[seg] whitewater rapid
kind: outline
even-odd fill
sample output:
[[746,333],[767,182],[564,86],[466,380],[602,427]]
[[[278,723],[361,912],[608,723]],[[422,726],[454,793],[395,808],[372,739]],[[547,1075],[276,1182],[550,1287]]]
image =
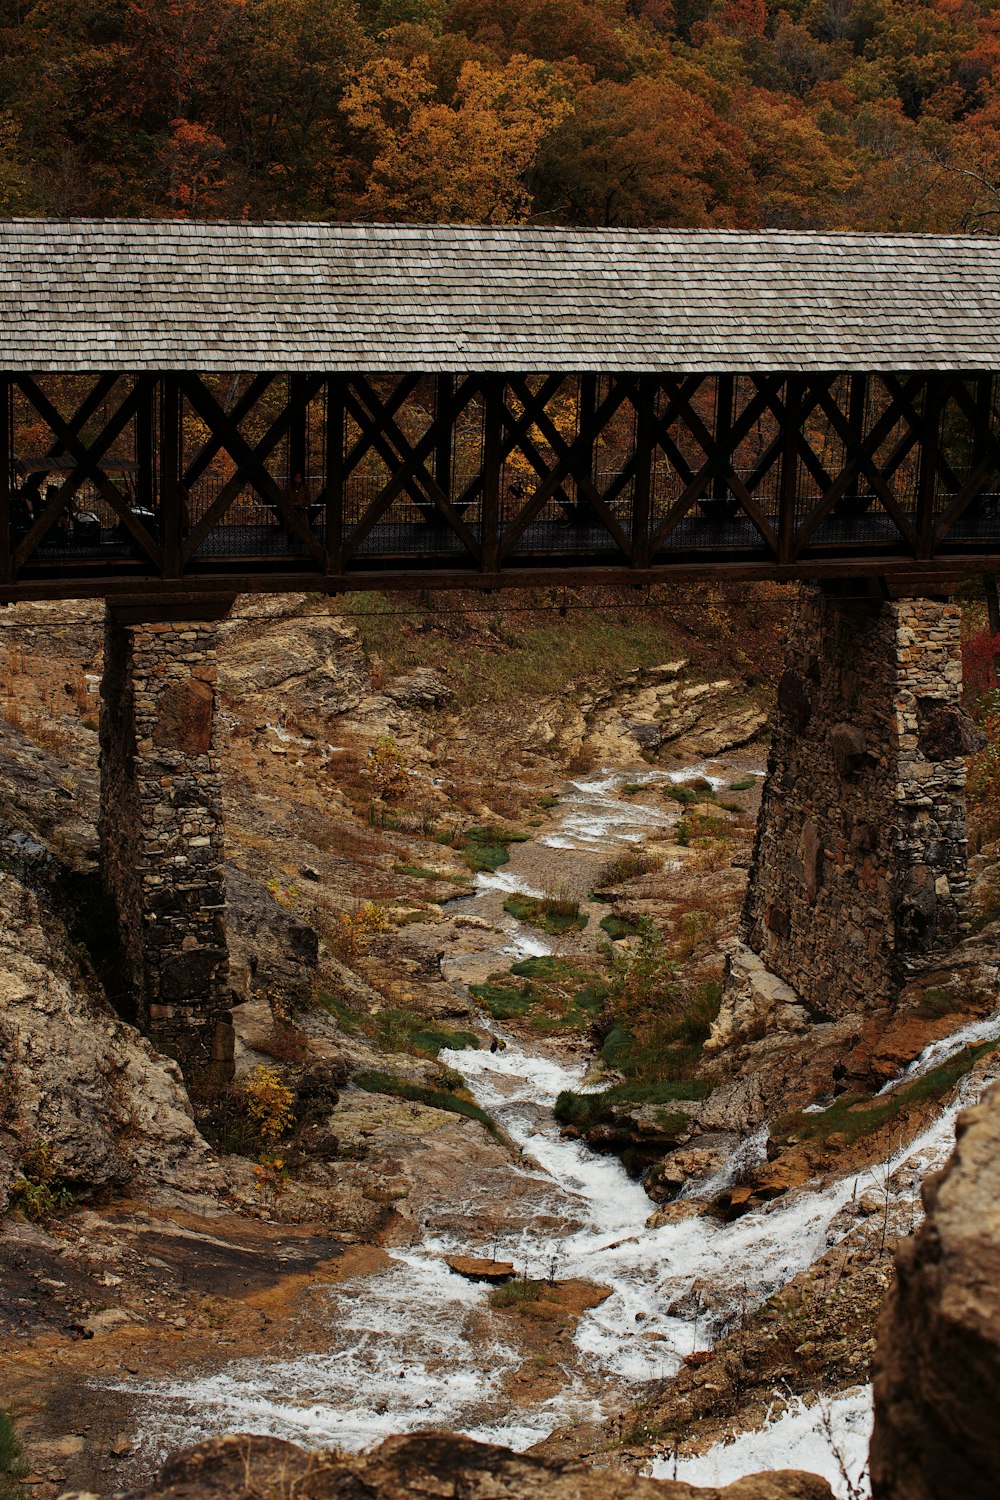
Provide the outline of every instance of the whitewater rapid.
[[[701,1215],[651,1229],[646,1226],[654,1205],[618,1162],[561,1136],[551,1110],[560,1091],[584,1089],[585,1065],[541,1055],[494,1026],[503,1047],[442,1052],[441,1060],[462,1074],[477,1102],[496,1119],[521,1152],[507,1172],[519,1189],[520,1223],[505,1233],[501,1214],[488,1252],[534,1277],[581,1278],[611,1289],[606,1300],[580,1317],[573,1337],[585,1372],[548,1401],[520,1407],[504,1390],[522,1355],[503,1338],[502,1321],[494,1315],[488,1340],[470,1337],[471,1320],[489,1317],[489,1288],[451,1274],[443,1257],[456,1253],[484,1254],[484,1245],[455,1231],[428,1231],[420,1246],[392,1250],[386,1270],[328,1287],[317,1315],[330,1340],[327,1352],[235,1362],[224,1371],[190,1380],[128,1383],[142,1410],[143,1451],[150,1460],[220,1431],[250,1431],[359,1452],[391,1434],[443,1427],[523,1450],[566,1423],[597,1419],[637,1383],[672,1375],[686,1354],[709,1347],[726,1328],[806,1268],[850,1230],[840,1211],[874,1185],[869,1171],[802,1189],[726,1225]],[[871,1398],[862,1390],[831,1402],[825,1418],[791,1401],[761,1430],[677,1465],[678,1477],[704,1483],[727,1481],[761,1468],[788,1466],[793,1451],[846,1495],[828,1434],[833,1431],[853,1462],[866,1446]],[[620,802],[613,793],[628,777],[621,774],[574,782],[555,829],[538,841],[555,851],[634,842],[637,827],[650,826],[651,809]],[[916,1211],[920,1180],[952,1149],[956,1111],[975,1097],[976,1085],[966,1078],[954,1105],[880,1171],[885,1190]],[[504,871],[479,878],[481,892],[526,889]],[[435,1220],[460,1224],[464,1204],[436,1204]],[[912,1066],[915,1073],[947,1056],[947,1043],[937,1044]],[[987,1034],[980,1026],[955,1035],[956,1047]],[[743,1153],[763,1153],[766,1131],[742,1146]],[[536,941],[511,928],[509,945]],[[672,1476],[675,1467],[662,1460],[654,1472]],[[656,809],[665,825],[677,814]]]

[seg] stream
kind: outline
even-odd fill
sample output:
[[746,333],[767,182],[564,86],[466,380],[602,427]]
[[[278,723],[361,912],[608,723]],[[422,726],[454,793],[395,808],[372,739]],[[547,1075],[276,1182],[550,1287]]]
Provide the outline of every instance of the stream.
[[[727,1225],[703,1216],[648,1229],[654,1205],[618,1162],[561,1136],[551,1108],[561,1090],[585,1088],[586,1056],[536,1049],[485,1020],[503,1046],[441,1053],[521,1150],[520,1157],[456,1181],[453,1199],[424,1205],[424,1237],[418,1245],[393,1249],[386,1270],[326,1288],[315,1307],[330,1336],[325,1352],[237,1362],[217,1373],[185,1381],[127,1384],[142,1409],[143,1455],[149,1461],[221,1431],[266,1432],[313,1446],[365,1450],[390,1434],[443,1427],[522,1450],[569,1424],[594,1421],[628,1402],[637,1383],[672,1375],[685,1355],[710,1346],[723,1330],[803,1270],[848,1232],[841,1211],[874,1184],[870,1171],[790,1194]],[[623,784],[706,775],[721,788],[736,772],[714,763],[678,771],[620,771],[570,783],[547,829],[527,845],[513,846],[509,866],[482,876],[465,904],[501,929],[502,944],[482,952],[483,973],[518,956],[551,952],[551,942],[502,912],[504,893],[565,889],[570,875],[585,893],[598,863],[675,822],[681,808],[629,804],[615,794]],[[579,1318],[561,1390],[541,1401],[518,1403],[515,1375],[524,1355],[510,1343],[509,1322],[489,1308],[489,1288],[451,1273],[443,1256],[455,1253],[496,1256],[532,1277],[580,1278],[611,1289],[605,1301]],[[839,1495],[847,1495],[835,1446],[852,1476],[862,1471],[870,1426],[870,1396],[855,1389],[817,1409],[777,1399],[774,1418],[763,1429],[676,1465],[658,1460],[653,1473],[697,1483],[723,1483],[763,1468],[801,1466],[826,1475]],[[986,1084],[966,1078],[957,1101],[879,1173],[888,1191],[916,1209],[921,1178],[946,1158],[954,1141],[954,1117]],[[935,1065],[969,1038],[1000,1034],[1000,1023],[987,1021],[933,1046],[911,1071]],[[497,1227],[488,1245],[470,1241],[467,1220],[491,1218]],[[765,1131],[742,1145],[743,1156],[765,1153]],[[702,1309],[694,1284],[713,1288],[711,1316]]]

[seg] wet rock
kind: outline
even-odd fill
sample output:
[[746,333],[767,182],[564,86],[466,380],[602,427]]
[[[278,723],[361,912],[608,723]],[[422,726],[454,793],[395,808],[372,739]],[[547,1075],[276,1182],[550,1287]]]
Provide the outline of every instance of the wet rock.
[[[696,1488],[680,1481],[654,1480],[626,1474],[593,1471],[574,1461],[566,1463],[479,1443],[446,1432],[390,1438],[372,1453],[360,1456],[310,1452],[277,1438],[232,1436],[203,1443],[189,1452],[169,1459],[152,1486],[131,1492],[119,1500],[151,1500],[155,1496],[178,1500],[247,1500],[260,1495],[295,1494],[305,1500],[469,1500],[831,1500],[830,1486],[815,1475],[787,1471],[751,1476],[723,1488]],[[87,1500],[81,1493],[62,1500]]]
[[497,1283],[508,1281],[513,1277],[515,1269],[513,1263],[498,1261],[494,1259],[465,1256],[447,1256],[446,1262],[452,1271],[470,1280]]
[[874,1500],[943,1500],[954,1495],[966,1500],[994,1500],[1000,1468],[1000,1430],[995,1419],[1000,1393],[1000,1087],[993,1087],[979,1106],[960,1116],[956,1149],[946,1169],[925,1183],[923,1193],[927,1216],[919,1231],[896,1252],[897,1280],[881,1319],[875,1367],[875,1425],[870,1456]]

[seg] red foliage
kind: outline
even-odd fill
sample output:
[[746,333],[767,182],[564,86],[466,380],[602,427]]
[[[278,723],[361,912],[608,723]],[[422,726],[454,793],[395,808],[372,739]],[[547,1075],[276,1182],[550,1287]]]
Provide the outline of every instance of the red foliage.
[[997,687],[999,682],[998,667],[1000,660],[1000,635],[992,636],[984,629],[962,644],[963,679],[966,689],[976,698]]

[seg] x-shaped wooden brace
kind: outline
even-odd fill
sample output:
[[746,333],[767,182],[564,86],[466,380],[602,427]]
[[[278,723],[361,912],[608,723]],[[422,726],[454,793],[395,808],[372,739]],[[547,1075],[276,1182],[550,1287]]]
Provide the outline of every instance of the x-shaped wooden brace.
[[[538,427],[557,459],[568,459],[570,445],[558,430],[547,412],[546,407],[529,388],[524,376],[511,376],[507,384],[518,398],[523,408],[522,429],[516,442],[544,484],[551,470],[530,435],[532,426]],[[579,435],[585,440],[569,463],[566,476],[576,479],[577,489],[603,523],[619,548],[628,556],[632,551],[632,542],[622,528],[593,482],[590,473],[591,455],[596,432],[588,423],[588,431]],[[517,422],[504,400],[501,415],[510,427]]]
[[[260,442],[252,447],[240,431],[233,416],[226,412],[197,375],[183,375],[179,382],[184,395],[237,466],[237,470],[186,539],[181,556],[182,567],[192,559],[205,537],[224,515],[241,489],[250,482],[283,519],[290,533],[302,541],[317,561],[323,562],[323,548],[306,521],[297,511],[290,498],[265,467],[264,461],[284,435],[297,413],[299,402],[288,401]],[[322,386],[322,377],[314,376],[305,380],[300,396],[301,405],[306,405]]]
[[[368,452],[377,450],[376,445],[377,429],[367,411],[358,405],[356,394],[353,406],[348,405],[352,384],[357,385],[359,377],[345,379],[342,386],[342,393],[345,410],[350,410],[354,420],[359,429],[359,435],[344,458],[342,468],[342,475],[344,482],[351,476]],[[392,392],[383,403],[383,410],[393,418],[416,388],[421,378],[418,373],[400,378]],[[389,470],[396,468],[399,456],[395,454]],[[422,492],[417,491],[422,500]]]
[[935,524],[933,538],[935,544],[942,542],[972,502],[984,489],[988,479],[1000,470],[1000,438],[992,431],[988,418],[981,412],[962,381],[958,381],[952,388],[952,395],[969,420],[973,435],[981,447],[981,455],[965,484],[955,484],[955,495]]
[[19,569],[32,554],[60,515],[66,512],[70,501],[82,484],[89,479],[108,503],[158,572],[162,570],[162,556],[159,546],[133,512],[130,501],[100,468],[101,460],[132,419],[141,401],[149,394],[153,377],[141,376],[136,379],[131,390],[98,435],[89,445],[85,445],[69,421],[63,418],[30,376],[14,376],[18,387],[55,435],[57,452],[70,456],[76,465],[18,547],[15,556],[15,566]]
[[[497,461],[500,468],[518,445],[522,434],[530,429],[533,420],[530,412],[522,412],[508,427],[506,435],[502,436],[499,444]],[[482,491],[484,476],[481,468],[478,473],[471,479],[459,498],[458,505],[464,509],[473,503]],[[556,394],[568,378],[567,374],[554,374],[547,377],[536,396],[536,400],[547,402]],[[511,421],[510,414],[502,402],[501,421]]]
[[[629,385],[623,380],[614,384],[596,410],[586,432],[580,434],[569,445],[552,426],[557,442],[554,446],[560,455],[554,468],[547,470],[546,476],[502,535],[499,550],[501,560],[510,553],[527,528],[568,477],[575,477],[580,486],[582,472],[595,439],[608,423],[629,394]],[[632,546],[587,475],[585,490],[588,500],[595,507],[626,556],[631,554]],[[536,418],[525,413],[522,421],[529,430]],[[527,392],[533,408],[536,398]]]
[[776,533],[748,487],[737,477],[731,462],[734,451],[748,435],[754,424],[771,405],[781,377],[755,377],[756,392],[722,438],[717,439],[712,436],[679,383],[665,380],[661,382],[676,409],[706,455],[706,461],[687,483],[683,492],[673,504],[652,535],[650,545],[651,553],[658,549],[702,495],[713,478],[721,477],[776,557],[778,546]]
[[[79,437],[84,426],[110,394],[120,378],[118,374],[105,374],[98,379],[66,422],[69,429]],[[37,494],[45,477],[42,472],[26,475],[22,489],[22,493]],[[63,455],[64,449],[60,441],[54,440],[46,451],[45,458],[57,459]]]
[[[266,393],[277,377],[272,374],[264,374],[255,377],[229,413],[230,420],[237,425],[241,424]],[[190,489],[208,468],[214,459],[224,448],[223,440],[213,433],[184,471],[182,481],[185,490]]]
[[887,406],[866,437],[859,441],[851,429],[847,418],[834,398],[830,387],[818,389],[819,404],[833,429],[844,445],[845,461],[840,473],[798,528],[796,536],[796,552],[801,552],[857,476],[864,473],[901,533],[916,551],[917,537],[912,524],[895,499],[888,482],[918,438],[918,432],[909,426],[884,464],[876,467],[874,454],[904,415],[904,408],[919,385],[920,376],[911,376],[900,385],[883,376],[883,382],[890,398]]
[[[441,432],[450,427],[474,394],[474,381],[463,380],[414,446],[406,439],[388,409],[367,381],[359,379],[352,382],[357,391],[348,386],[344,393],[345,403],[373,446],[390,468],[390,478],[345,539],[344,558],[350,557],[400,494],[416,482],[441,512],[472,557],[478,562],[482,559],[481,545],[426,466],[426,461],[438,443]],[[358,396],[363,390],[363,402]]]

